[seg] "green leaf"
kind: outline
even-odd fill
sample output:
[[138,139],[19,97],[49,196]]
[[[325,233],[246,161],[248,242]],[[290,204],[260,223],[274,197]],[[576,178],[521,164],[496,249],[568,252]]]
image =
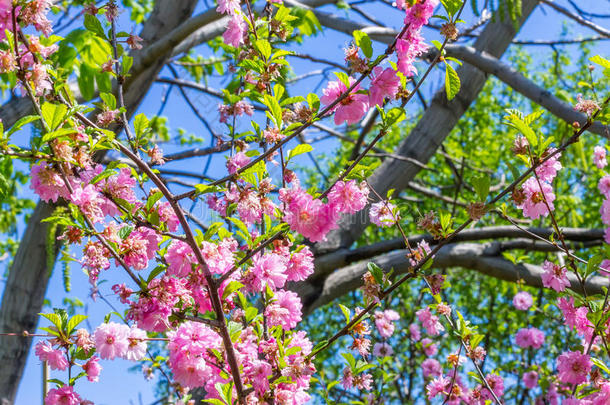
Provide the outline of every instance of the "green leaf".
[[271,114],[271,118],[275,123],[278,128],[281,128],[282,122],[282,110],[280,105],[277,99],[265,93],[264,100],[264,104],[268,107]]
[[458,12],[462,5],[462,1],[460,0],[440,0],[443,5],[447,13],[450,17],[452,17]]
[[287,160],[291,160],[292,158],[305,153],[311,152],[314,148],[309,144],[299,144],[293,149],[289,151]]
[[63,104],[54,104],[46,102],[41,106],[42,116],[44,121],[48,126],[50,131],[55,130],[63,121],[67,111],[67,107]]
[[115,110],[117,105],[116,98],[113,94],[109,93],[100,93],[100,97],[106,106],[111,110]]
[[134,123],[133,123],[137,138],[141,138],[149,127],[150,123],[145,114],[143,113],[139,113],[134,119]]
[[85,14],[84,23],[85,28],[90,31],[101,37],[106,39],[106,36],[103,28],[100,21],[94,16],[89,14]]
[[481,202],[485,202],[488,196],[491,184],[491,180],[489,174],[481,174],[474,177],[471,182]]
[[125,55],[122,60],[121,75],[126,76],[133,64],[133,57]]
[[372,59],[373,53],[372,42],[367,33],[359,30],[354,30],[353,35],[356,45],[362,49],[363,53],[368,59]]
[[33,122],[40,119],[42,117],[35,115],[29,115],[19,119],[9,130],[6,134],[6,137],[8,137],[21,128],[29,123]]
[[605,68],[610,68],[610,60],[607,59],[599,55],[596,55],[588,59],[592,62],[601,66]]
[[229,295],[243,287],[245,285],[237,281],[230,281],[225,288],[222,295],[222,299],[225,300]]
[[309,93],[307,96],[307,101],[311,110],[315,113],[317,113],[319,109],[320,105],[320,101],[318,96],[314,93]]
[[259,39],[254,42],[254,47],[262,56],[266,61],[270,58],[272,50],[271,45],[267,40],[263,39]]
[[82,96],[87,101],[91,100],[95,94],[95,85],[94,81],[95,77],[95,70],[87,64],[81,63],[79,70],[79,74],[77,78],[77,82]]
[[383,270],[376,264],[372,262],[368,262],[367,265],[368,270],[369,270],[378,284],[382,284],[383,280]]
[[445,87],[447,95],[447,100],[452,100],[458,93],[460,89],[461,85],[460,79],[457,73],[452,66],[446,63],[445,82]]
[[86,315],[77,314],[72,317],[68,322],[66,327],[66,331],[67,335],[70,335],[79,324],[84,321],[87,317]]
[[505,117],[509,124],[511,126],[516,129],[525,136],[529,143],[532,147],[536,147],[538,143],[538,138],[536,134],[526,121],[522,118],[522,114],[516,110],[508,110],[509,115]]
[[61,318],[58,314],[54,313],[41,313],[38,315],[42,316],[51,322],[58,330],[62,330],[63,328],[63,323]]
[[42,138],[42,142],[45,143],[50,141],[56,138],[67,135],[77,133],[76,129],[70,128],[61,128],[56,130],[45,134]]
[[404,120],[406,116],[405,113],[404,109],[400,107],[394,107],[387,112],[384,118],[384,125],[388,128],[395,124]]
[[339,304],[339,306],[346,320],[346,324],[348,324],[350,322],[351,318],[351,313],[350,309],[341,304]]

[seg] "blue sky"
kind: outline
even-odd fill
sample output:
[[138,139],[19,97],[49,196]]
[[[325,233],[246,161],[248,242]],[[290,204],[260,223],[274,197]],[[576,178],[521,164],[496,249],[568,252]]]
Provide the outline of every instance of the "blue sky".
[[[83,397],[92,400],[97,404],[150,404],[155,400],[151,383],[145,381],[140,373],[127,373],[126,369],[134,364],[124,361],[104,361],[99,383],[78,382],[77,390]],[[85,304],[85,313],[90,317],[88,321],[92,327],[102,322],[104,315],[111,310],[101,299],[94,302],[87,296],[90,288],[86,275],[76,266],[71,266],[72,292],[68,294],[64,293],[61,269],[56,268],[50,281],[47,297],[54,306],[60,306],[63,297],[79,297]],[[545,13],[538,7],[519,35],[519,39],[556,39],[566,18],[547,8]],[[301,50],[306,53],[340,62],[343,54],[342,49],[349,41],[349,37],[327,29],[322,35],[306,40]],[[178,90],[174,88],[164,113],[169,117],[169,126],[174,134],[178,128],[197,134],[205,134],[205,130],[180,97]],[[41,403],[41,366],[37,358],[31,352],[17,396],[16,405],[25,405]],[[140,108],[140,112],[152,115],[157,112],[167,85],[155,83]],[[375,3],[361,6],[388,25],[399,29],[401,20],[398,13],[388,13],[389,7]],[[205,117],[215,117],[218,100],[191,90],[186,91]],[[610,4],[607,0],[577,1],[583,9],[595,12],[608,11]],[[101,285],[100,290],[103,295],[109,294],[109,287],[115,283],[128,281],[119,273],[111,270],[103,274],[110,281]],[[187,162],[176,164],[170,168],[201,172],[206,159],[193,159]],[[320,77],[315,77],[298,84],[291,90],[296,94],[306,94],[318,84]],[[442,85],[442,76],[435,73],[423,87],[426,94],[430,94]],[[224,157],[215,157],[212,162],[209,174],[214,177],[224,173]],[[302,74],[314,68],[318,70],[321,66],[293,59],[296,75]],[[314,153],[330,153],[338,144],[330,140],[316,144]],[[541,60],[549,55],[549,48],[531,47],[529,51]],[[610,40],[598,46],[599,53],[608,56]],[[198,204],[193,213],[205,220],[206,210]],[[464,18],[468,25],[474,21],[468,4]],[[596,34],[589,30],[578,27],[575,31],[585,36]],[[122,16],[123,30],[132,31],[132,25]],[[210,81],[213,87],[222,88],[223,81],[215,78]],[[179,148],[174,145],[163,145],[164,151],[170,152]],[[595,20],[601,26],[610,27],[610,20]],[[221,124],[216,124],[214,129],[220,133],[225,129]],[[165,68],[160,77],[171,77],[171,73]],[[429,30],[426,36],[426,40],[437,39]],[[304,165],[310,165],[309,161],[303,156],[299,162]],[[21,222],[18,232],[23,233],[25,224]],[[210,55],[209,51],[202,47],[203,56]],[[113,297],[108,297],[114,305],[120,306]],[[4,289],[4,280],[0,280],[0,290]],[[571,47],[564,47],[564,52],[570,52]],[[32,195],[28,190],[24,190],[24,195]],[[379,45],[376,50],[381,50],[385,46]],[[200,4],[199,9],[205,9],[204,5]]]

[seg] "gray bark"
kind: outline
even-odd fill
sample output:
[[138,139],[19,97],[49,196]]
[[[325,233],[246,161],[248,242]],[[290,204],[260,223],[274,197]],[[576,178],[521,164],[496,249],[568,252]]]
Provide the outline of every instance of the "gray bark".
[[[531,240],[515,240],[504,243],[500,242],[491,242],[482,244],[472,243],[452,243],[441,248],[434,257],[433,268],[462,268],[476,271],[482,274],[503,280],[515,282],[520,279],[527,285],[539,288],[543,287],[541,277],[543,271],[540,266],[529,264],[514,264],[501,256],[501,252],[513,248],[520,249],[529,248],[533,250],[557,250],[551,245],[538,243],[533,245]],[[401,249],[344,267],[336,271],[327,277],[317,298],[302,309],[305,314],[311,313],[314,309],[331,302],[335,299],[361,286],[364,273],[368,271],[367,264],[370,261],[375,263],[385,271],[394,270],[394,275],[405,274],[411,266],[407,258],[408,250]],[[585,283],[585,288],[588,294],[603,294],[603,287],[608,287],[610,283],[609,277],[595,276],[587,279]],[[576,292],[582,293],[583,289],[573,272],[568,272],[568,278],[571,284],[570,288]]]
[[[33,331],[37,324],[38,314],[41,310],[48,283],[46,248],[47,225],[39,222],[53,212],[47,204],[40,202],[29,221],[10,270],[0,309],[0,332],[10,332]],[[22,375],[32,339],[0,336],[0,403],[12,404]],[[145,41],[152,43],[167,35],[172,29],[185,21],[192,13],[197,0],[161,0],[156,3],[151,16],[144,26],[140,35]],[[144,66],[141,71],[130,83],[126,84],[125,101],[130,115],[134,112],[152,84],[156,76],[170,55],[170,50],[148,65]],[[3,107],[2,114],[11,113],[23,115],[28,113],[31,107],[20,100],[12,106],[18,106],[6,111]],[[141,58],[137,53],[133,53],[137,61]],[[56,253],[59,246],[55,246]]]

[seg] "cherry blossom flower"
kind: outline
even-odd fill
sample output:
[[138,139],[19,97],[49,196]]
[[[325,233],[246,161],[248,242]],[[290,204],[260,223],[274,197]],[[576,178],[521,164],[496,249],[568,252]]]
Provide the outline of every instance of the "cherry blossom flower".
[[228,23],[227,28],[223,34],[223,39],[226,45],[230,45],[234,47],[238,47],[244,43],[244,36],[247,29],[247,25],[242,14],[235,11],[232,16]]
[[371,205],[369,213],[369,217],[372,223],[379,226],[385,227],[394,225],[396,223],[396,219],[394,214],[396,211],[396,207],[391,203],[387,201],[380,201]]
[[523,374],[522,380],[525,386],[529,389],[533,389],[537,386],[538,380],[539,377],[537,372],[535,371],[530,371]]
[[129,344],[128,338],[130,330],[128,326],[113,322],[105,323],[97,327],[94,333],[94,338],[96,349],[102,359],[107,359],[111,360],[117,357],[124,357],[127,351]]
[[216,10],[219,13],[224,14],[228,14],[232,15],[236,13],[237,12],[235,11],[240,9],[240,0],[219,0],[218,2],[218,6]]
[[129,334],[127,338],[129,343],[124,357],[128,360],[136,361],[140,360],[146,356],[147,347],[146,340],[147,336],[146,332],[134,326],[132,326],[129,331]]
[[374,75],[372,75],[371,84],[369,91],[369,104],[373,106],[377,105],[381,107],[385,97],[389,97],[390,99],[394,99],[400,87],[400,80],[396,73],[396,71],[391,68],[387,68],[384,70],[378,65],[374,70]]
[[594,147],[594,164],[600,169],[604,169],[607,165],[606,153],[606,149],[602,146],[598,146],[600,145]]
[[35,353],[38,358],[42,361],[47,361],[51,369],[56,370],[65,370],[69,365],[68,361],[63,351],[59,349],[54,349],[50,343],[45,340],[37,343],[35,347]]
[[447,388],[451,382],[449,378],[441,375],[434,379],[426,386],[426,390],[428,399],[431,399],[435,397],[439,394],[445,393]]
[[[356,85],[351,92],[331,109],[335,114],[334,121],[337,126],[345,122],[349,125],[357,122],[362,118],[369,108],[369,98],[364,94],[356,93],[360,90],[360,85]],[[320,98],[321,102],[328,106],[337,100],[343,93],[347,92],[348,88],[341,80],[329,82],[327,86],[323,91],[324,95]],[[349,85],[352,86],[356,80],[349,76]]]
[[302,307],[301,299],[295,292],[279,290],[275,292],[274,297],[275,301],[268,305],[265,311],[270,326],[282,325],[285,331],[295,328],[297,324],[301,321]]
[[428,307],[424,309],[421,309],[416,312],[417,317],[424,327],[426,329],[427,333],[433,336],[440,334],[440,331],[444,331],[444,328],[440,322],[439,323],[438,317],[434,315],[433,316]]
[[551,185],[543,181],[539,184],[535,177],[531,177],[523,183],[523,191],[525,198],[523,202],[517,205],[517,207],[523,210],[523,215],[532,219],[537,219],[541,216],[547,216],[549,213],[549,209],[554,210],[553,202],[556,198]]
[[527,310],[532,306],[533,302],[532,296],[527,292],[523,291],[519,291],[513,298],[513,304],[516,309],[525,311]]
[[59,388],[50,389],[45,398],[45,405],[77,405],[81,404],[81,397],[76,393],[74,391],[73,387],[65,385]]
[[329,204],[331,205],[340,212],[344,212],[352,214],[357,212],[363,209],[367,202],[369,191],[368,187],[364,181],[359,186],[354,179],[347,182],[338,181],[332,188],[328,195]]
[[586,382],[588,374],[591,371],[592,363],[589,356],[577,351],[569,351],[561,354],[557,359],[557,367],[559,380],[564,383],[575,384],[580,384]]
[[[545,161],[535,169],[535,172],[541,181],[545,181],[550,183],[556,177],[557,173],[562,167],[561,163],[559,161],[562,153],[557,153],[547,160]],[[543,157],[553,153],[557,149],[553,148],[549,148],[545,153]]]
[[87,376],[88,381],[92,382],[96,382],[99,380],[99,376],[102,369],[102,367],[99,363],[99,357],[93,356],[83,365],[83,369]]
[[249,163],[251,159],[243,152],[238,152],[227,160],[227,167],[229,174],[234,174],[239,169],[243,167]]
[[434,359],[428,358],[422,362],[421,366],[423,371],[423,376],[428,377],[432,376],[434,377],[438,377],[442,375],[442,366],[438,361]]
[[555,264],[547,260],[542,266],[544,272],[541,276],[542,282],[544,287],[551,288],[558,292],[561,292],[565,290],[565,288],[570,286],[570,283],[567,277],[567,269],[564,267]]
[[376,343],[373,347],[373,354],[377,357],[387,357],[392,356],[394,352],[393,351],[392,347],[388,344],[384,342],[380,343]]
[[516,335],[516,344],[522,348],[527,348],[531,347],[537,349],[541,347],[544,342],[545,337],[543,332],[533,326],[532,328],[523,328],[518,331]]

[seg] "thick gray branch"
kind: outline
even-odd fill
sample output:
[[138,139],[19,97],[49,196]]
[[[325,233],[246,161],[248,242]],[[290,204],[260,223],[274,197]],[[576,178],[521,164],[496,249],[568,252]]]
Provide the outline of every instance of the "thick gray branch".
[[[462,268],[476,271],[482,274],[503,280],[515,282],[520,279],[527,285],[535,287],[542,287],[541,275],[543,271],[540,266],[529,264],[523,264],[515,265],[501,256],[501,252],[507,249],[514,240],[505,245],[501,242],[492,242],[483,244],[469,243],[455,243],[449,244],[440,249],[433,261],[433,268]],[[309,314],[315,309],[361,286],[363,274],[368,270],[367,265],[368,261],[361,261],[340,269],[328,276],[324,282],[321,292],[317,299],[304,307],[304,313]],[[370,259],[386,272],[393,268],[395,275],[402,274],[408,271],[410,267],[409,261],[406,257],[408,250],[398,250]],[[588,294],[599,294],[603,293],[602,287],[608,287],[610,280],[606,277],[596,276],[588,279],[585,284],[585,288]],[[582,287],[573,273],[569,273],[568,277],[571,283],[571,289],[582,294]],[[548,250],[547,245],[536,244],[535,247]],[[532,241],[523,241],[525,246]]]
[[[390,251],[405,248],[403,238],[394,238],[354,249],[343,248],[317,257],[315,263],[317,274],[327,274],[356,261],[362,260],[386,253]],[[455,242],[497,240],[503,238],[528,238],[530,244],[534,237],[513,226],[495,226],[470,229],[466,229],[457,235],[454,240]],[[604,229],[568,228],[561,228],[566,241],[585,243],[595,242],[599,245],[604,240]],[[523,228],[529,233],[548,240],[554,232],[552,228]],[[409,243],[412,247],[424,240],[433,245],[434,239],[429,235],[415,235],[408,238]]]

